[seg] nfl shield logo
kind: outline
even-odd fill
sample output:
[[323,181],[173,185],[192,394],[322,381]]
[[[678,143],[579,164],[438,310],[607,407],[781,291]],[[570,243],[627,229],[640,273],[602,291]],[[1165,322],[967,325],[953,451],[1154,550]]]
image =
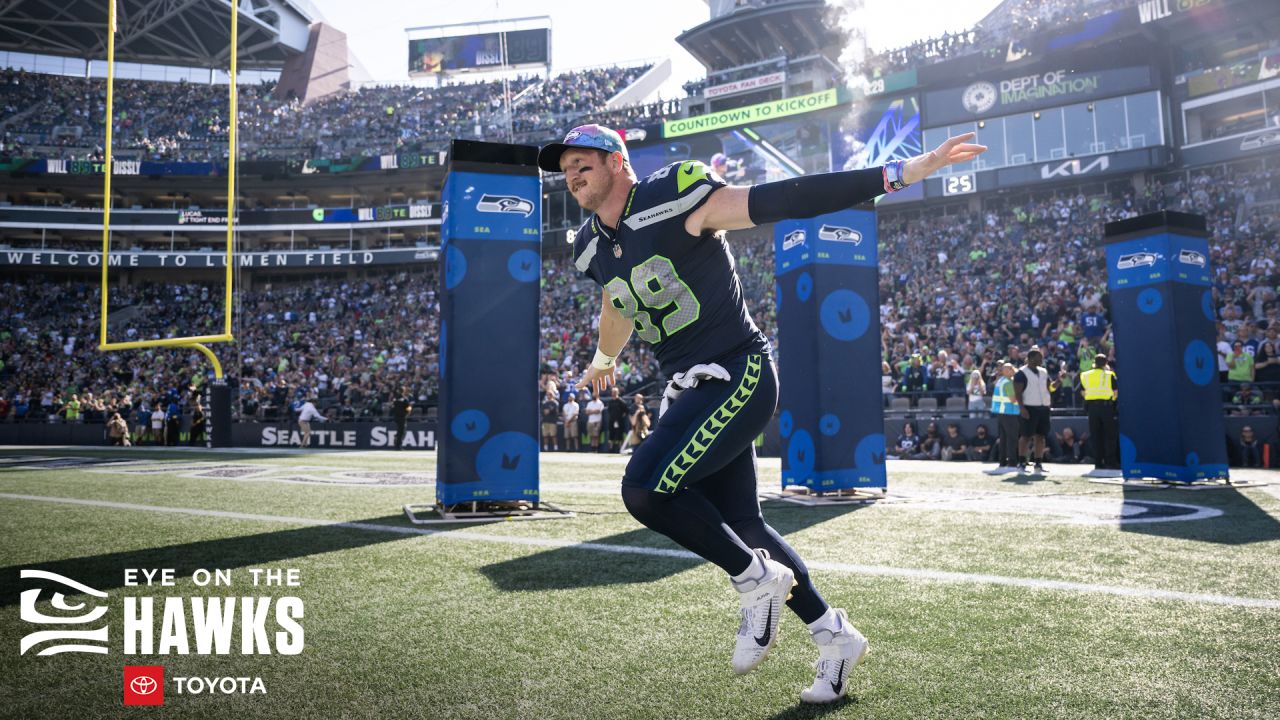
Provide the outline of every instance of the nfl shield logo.
[[622,248],[617,244],[613,244],[613,253],[616,258],[621,258],[622,254]]

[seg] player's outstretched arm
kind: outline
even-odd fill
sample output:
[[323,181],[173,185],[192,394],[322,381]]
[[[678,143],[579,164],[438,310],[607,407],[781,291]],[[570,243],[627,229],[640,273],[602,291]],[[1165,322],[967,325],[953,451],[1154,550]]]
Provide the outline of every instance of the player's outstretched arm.
[[602,291],[602,306],[599,324],[599,340],[596,355],[577,385],[579,389],[591,388],[594,397],[598,397],[616,382],[615,360],[627,343],[633,331],[632,322],[623,317],[611,301],[607,291]]
[[986,151],[987,147],[969,142],[975,138],[975,132],[949,138],[932,151],[905,161],[895,161],[884,166],[859,170],[817,174],[745,187],[729,186],[716,190],[702,206],[688,217],[684,226],[690,234],[699,235],[707,231],[741,229],[788,219],[808,218],[844,209],[922,180],[947,165],[971,160]]
[[971,160],[987,150],[986,146],[968,142],[976,138],[976,133],[971,132],[948,138],[932,151],[907,160],[903,169],[903,181],[907,184],[913,184],[922,181],[930,175],[946,166]]

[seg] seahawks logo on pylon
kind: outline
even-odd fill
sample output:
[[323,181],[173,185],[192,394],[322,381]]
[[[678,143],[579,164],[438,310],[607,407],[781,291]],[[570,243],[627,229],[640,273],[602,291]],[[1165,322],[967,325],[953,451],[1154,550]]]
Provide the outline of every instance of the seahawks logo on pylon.
[[483,194],[476,207],[479,212],[496,213],[518,213],[527,217],[535,210],[535,205],[531,200],[518,196],[510,196]]
[[859,246],[863,239],[862,234],[854,229],[842,226],[823,224],[819,231],[819,239],[823,240],[843,242],[850,242]]

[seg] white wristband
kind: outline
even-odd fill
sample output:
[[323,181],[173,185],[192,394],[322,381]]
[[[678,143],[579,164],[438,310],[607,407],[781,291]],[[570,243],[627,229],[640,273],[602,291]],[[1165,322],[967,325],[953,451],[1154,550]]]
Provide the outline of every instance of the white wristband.
[[603,353],[598,347],[591,365],[598,369],[606,370],[614,367],[616,356],[611,356]]

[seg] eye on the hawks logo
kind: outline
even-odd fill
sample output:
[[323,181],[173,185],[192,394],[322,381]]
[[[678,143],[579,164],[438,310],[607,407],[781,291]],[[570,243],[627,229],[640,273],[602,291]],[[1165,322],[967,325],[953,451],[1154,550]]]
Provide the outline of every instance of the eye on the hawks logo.
[[152,705],[164,705],[164,666],[124,666],[124,683],[123,700],[125,706]]
[[[51,608],[58,611],[81,614],[75,615],[48,614],[37,608],[37,601],[43,589],[38,588],[23,591],[20,595],[20,619],[25,622],[43,626],[52,625],[81,626],[101,620],[109,610],[106,605],[97,606],[86,610],[87,602],[69,602],[67,594],[82,594],[106,600],[108,594],[56,573],[33,569],[25,569],[20,572],[20,578],[26,580],[43,580],[63,585],[70,593],[54,592],[49,602]],[[40,644],[52,641],[63,641],[62,643],[48,646],[35,654],[42,656],[71,652],[84,652],[107,655],[108,625],[93,629],[63,628],[40,630],[27,635],[20,640],[20,654],[26,654],[28,650]]]

